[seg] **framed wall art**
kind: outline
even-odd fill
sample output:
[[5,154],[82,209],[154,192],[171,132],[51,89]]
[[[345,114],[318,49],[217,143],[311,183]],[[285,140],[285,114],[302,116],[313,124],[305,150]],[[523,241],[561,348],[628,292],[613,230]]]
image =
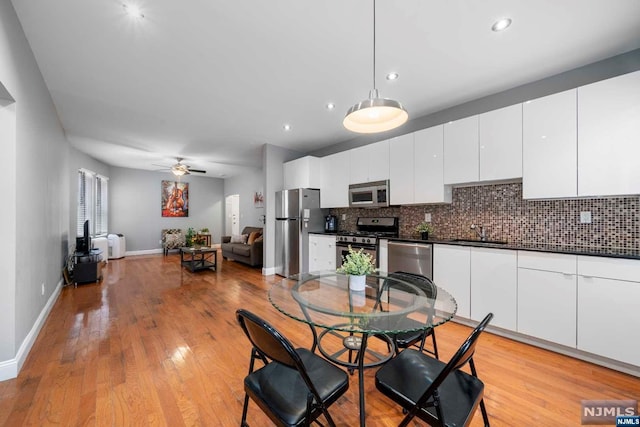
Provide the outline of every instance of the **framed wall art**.
[[257,208],[263,208],[264,206],[264,197],[262,191],[256,191],[254,194],[254,207]]
[[189,207],[189,184],[181,182],[164,180],[162,182],[162,208],[161,206],[162,217],[188,217]]

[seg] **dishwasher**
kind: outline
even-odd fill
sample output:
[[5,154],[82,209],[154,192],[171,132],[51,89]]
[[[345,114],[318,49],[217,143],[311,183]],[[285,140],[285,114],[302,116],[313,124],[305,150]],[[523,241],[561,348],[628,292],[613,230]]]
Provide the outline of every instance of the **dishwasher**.
[[388,241],[388,272],[396,272],[400,271],[410,273],[419,274],[433,280],[433,245],[431,244],[404,242]]

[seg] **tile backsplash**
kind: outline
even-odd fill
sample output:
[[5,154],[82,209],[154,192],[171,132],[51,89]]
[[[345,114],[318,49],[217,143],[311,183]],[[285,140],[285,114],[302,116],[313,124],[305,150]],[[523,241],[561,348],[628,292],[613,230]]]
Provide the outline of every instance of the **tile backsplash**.
[[[400,236],[408,238],[417,238],[416,225],[424,220],[425,213],[431,214],[434,231],[431,236],[438,239],[476,238],[475,232],[470,228],[471,224],[484,225],[489,240],[500,240],[515,244],[542,244],[575,247],[640,249],[640,196],[577,199],[522,200],[522,183],[510,183],[454,188],[451,204],[401,206],[376,209],[331,209],[332,214],[338,215],[340,230],[355,230],[357,216],[398,216],[400,220]],[[591,224],[580,222],[580,212],[591,212]],[[343,213],[346,219],[342,220]]]

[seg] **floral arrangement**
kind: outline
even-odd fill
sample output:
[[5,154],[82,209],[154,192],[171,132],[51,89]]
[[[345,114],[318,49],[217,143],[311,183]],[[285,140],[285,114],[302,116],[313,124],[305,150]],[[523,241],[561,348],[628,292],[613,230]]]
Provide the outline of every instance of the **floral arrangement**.
[[362,248],[356,252],[351,246],[349,246],[347,255],[342,257],[343,259],[343,265],[337,269],[337,272],[352,275],[366,275],[374,272],[375,270],[373,257],[369,254],[364,252]]
[[427,233],[431,233],[433,230],[433,228],[431,224],[426,222],[422,222],[416,227],[416,231],[422,233],[426,232]]

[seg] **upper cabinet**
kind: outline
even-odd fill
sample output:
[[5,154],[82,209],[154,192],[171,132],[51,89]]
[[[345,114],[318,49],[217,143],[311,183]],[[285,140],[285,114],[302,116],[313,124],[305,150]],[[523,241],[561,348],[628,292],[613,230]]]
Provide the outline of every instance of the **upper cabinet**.
[[522,103],[448,123],[444,125],[444,184],[459,184],[489,181],[517,179],[522,177]]
[[390,202],[392,205],[413,204],[414,200],[414,134],[412,133],[393,138],[390,141],[389,161],[390,181]]
[[348,207],[348,196],[350,160],[350,155],[349,151],[344,151],[338,153],[322,157],[320,162],[321,168],[321,208],[329,208]]
[[578,196],[627,195],[640,194],[640,169],[637,164],[640,153],[640,71],[631,73],[591,84],[578,88],[578,175]]
[[414,203],[451,203],[452,191],[450,186],[444,186],[444,155],[443,132],[443,125],[441,125],[418,131],[414,133]]
[[350,161],[349,184],[356,184],[389,179],[389,141],[386,140],[370,144],[349,150]]
[[321,159],[313,156],[307,156],[295,160],[284,163],[284,189],[307,188],[320,188],[322,184],[321,179]]
[[577,116],[577,91],[574,89],[526,102],[523,107],[523,198],[544,198],[575,197],[577,193],[577,130],[576,126]]
[[390,140],[390,201],[392,205],[435,203],[451,203],[451,187],[443,184],[443,126],[439,125],[410,134],[400,136]]
[[523,195],[524,199],[537,198],[586,197],[640,194],[640,170],[637,166],[637,158],[640,152],[640,71],[638,71],[524,103],[523,114],[524,119],[523,134]]
[[476,115],[444,124],[444,184],[455,184],[477,182],[479,178],[478,116]]
[[486,181],[522,178],[522,103],[510,106],[479,115],[479,181]]

